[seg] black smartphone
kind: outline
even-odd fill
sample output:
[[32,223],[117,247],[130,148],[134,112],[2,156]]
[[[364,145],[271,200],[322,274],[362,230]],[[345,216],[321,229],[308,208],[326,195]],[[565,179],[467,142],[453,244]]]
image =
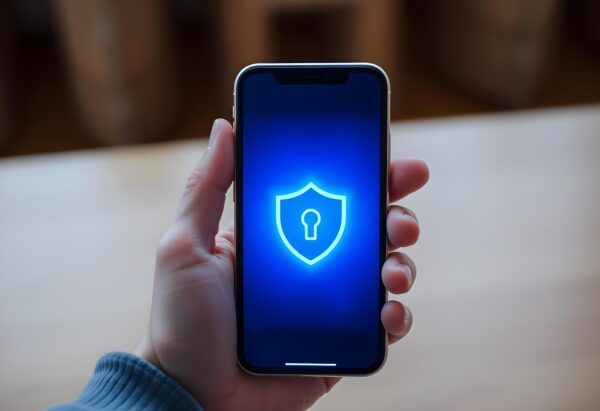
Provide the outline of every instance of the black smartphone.
[[387,296],[381,280],[381,269],[387,254],[386,222],[389,151],[389,81],[383,69],[368,63],[342,64],[257,64],[244,68],[236,78],[234,89],[234,108],[236,140],[235,203],[236,259],[237,354],[240,366],[248,372],[258,374],[361,375],[373,373],[383,365],[386,355],[386,335],[379,315]]

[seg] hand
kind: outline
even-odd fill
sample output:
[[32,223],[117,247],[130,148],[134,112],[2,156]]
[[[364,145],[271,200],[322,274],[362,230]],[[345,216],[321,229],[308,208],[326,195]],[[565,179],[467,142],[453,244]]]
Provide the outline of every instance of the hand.
[[[188,179],[183,196],[173,221],[162,238],[158,247],[149,332],[135,353],[160,367],[192,393],[206,410],[299,410],[308,408],[320,397],[329,391],[339,379],[334,377],[260,377],[249,375],[238,368],[236,356],[236,320],[234,294],[234,271],[235,249],[233,224],[218,233],[227,189],[232,182],[234,173],[234,135],[231,124],[221,119],[214,122],[208,147],[199,163]],[[419,160],[406,159],[393,161],[390,166],[389,198],[393,202],[424,186],[428,178],[428,167]],[[387,226],[390,249],[415,244],[419,234],[419,226],[413,213],[405,208],[392,204],[388,210]],[[395,252],[390,254],[382,269],[383,282],[390,293],[405,293],[411,288],[416,272],[414,263],[403,253]],[[399,302],[389,300],[382,309],[381,320],[392,343],[406,335],[412,324],[411,312]]]

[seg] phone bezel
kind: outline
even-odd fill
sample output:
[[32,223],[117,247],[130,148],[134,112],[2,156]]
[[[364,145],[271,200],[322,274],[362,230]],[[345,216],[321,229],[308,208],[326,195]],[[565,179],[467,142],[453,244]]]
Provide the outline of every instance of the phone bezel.
[[[386,222],[388,201],[388,180],[390,133],[390,86],[387,74],[380,67],[370,63],[308,63],[296,64],[274,63],[272,64],[253,64],[241,70],[234,82],[234,105],[233,109],[236,138],[235,157],[234,197],[235,205],[235,237],[236,241],[235,286],[237,345],[237,358],[239,366],[249,373],[259,375],[285,375],[330,376],[369,375],[378,371],[384,364],[387,357],[387,335],[381,321],[379,332],[379,354],[376,361],[370,367],[360,368],[324,368],[302,367],[295,368],[275,367],[257,367],[251,364],[245,359],[243,351],[243,246],[242,242],[243,234],[243,180],[242,169],[243,135],[241,131],[243,124],[243,84],[250,75],[257,73],[290,73],[294,71],[298,73],[306,72],[308,74],[303,81],[325,83],[338,81],[337,73],[368,72],[374,74],[378,79],[382,90],[381,94],[380,161],[380,241],[379,272],[388,255]],[[379,305],[381,310],[387,299],[387,292],[379,276]],[[302,81],[302,77],[297,78]]]

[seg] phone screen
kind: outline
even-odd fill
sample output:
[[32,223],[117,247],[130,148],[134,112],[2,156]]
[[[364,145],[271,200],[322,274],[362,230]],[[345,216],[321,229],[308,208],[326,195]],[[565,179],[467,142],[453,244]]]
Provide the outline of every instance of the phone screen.
[[342,66],[259,66],[240,73],[236,87],[236,234],[237,247],[236,288],[238,318],[238,358],[243,368],[256,373],[317,374],[359,374],[373,372],[383,363],[385,355],[385,335],[380,319],[380,311],[385,299],[380,273],[386,254],[385,220],[387,196],[388,87],[385,73],[371,65]]

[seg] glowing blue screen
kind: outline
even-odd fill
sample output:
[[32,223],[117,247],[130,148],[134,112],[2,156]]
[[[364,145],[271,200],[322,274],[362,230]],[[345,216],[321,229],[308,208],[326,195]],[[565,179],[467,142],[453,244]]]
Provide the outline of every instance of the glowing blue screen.
[[243,82],[241,134],[242,143],[243,245],[243,350],[246,361],[256,367],[277,368],[293,367],[297,364],[323,364],[327,367],[344,368],[369,368],[380,358],[379,267],[380,245],[381,117],[383,90],[376,76],[367,72],[351,73],[344,84],[278,84],[272,73],[254,73]]

